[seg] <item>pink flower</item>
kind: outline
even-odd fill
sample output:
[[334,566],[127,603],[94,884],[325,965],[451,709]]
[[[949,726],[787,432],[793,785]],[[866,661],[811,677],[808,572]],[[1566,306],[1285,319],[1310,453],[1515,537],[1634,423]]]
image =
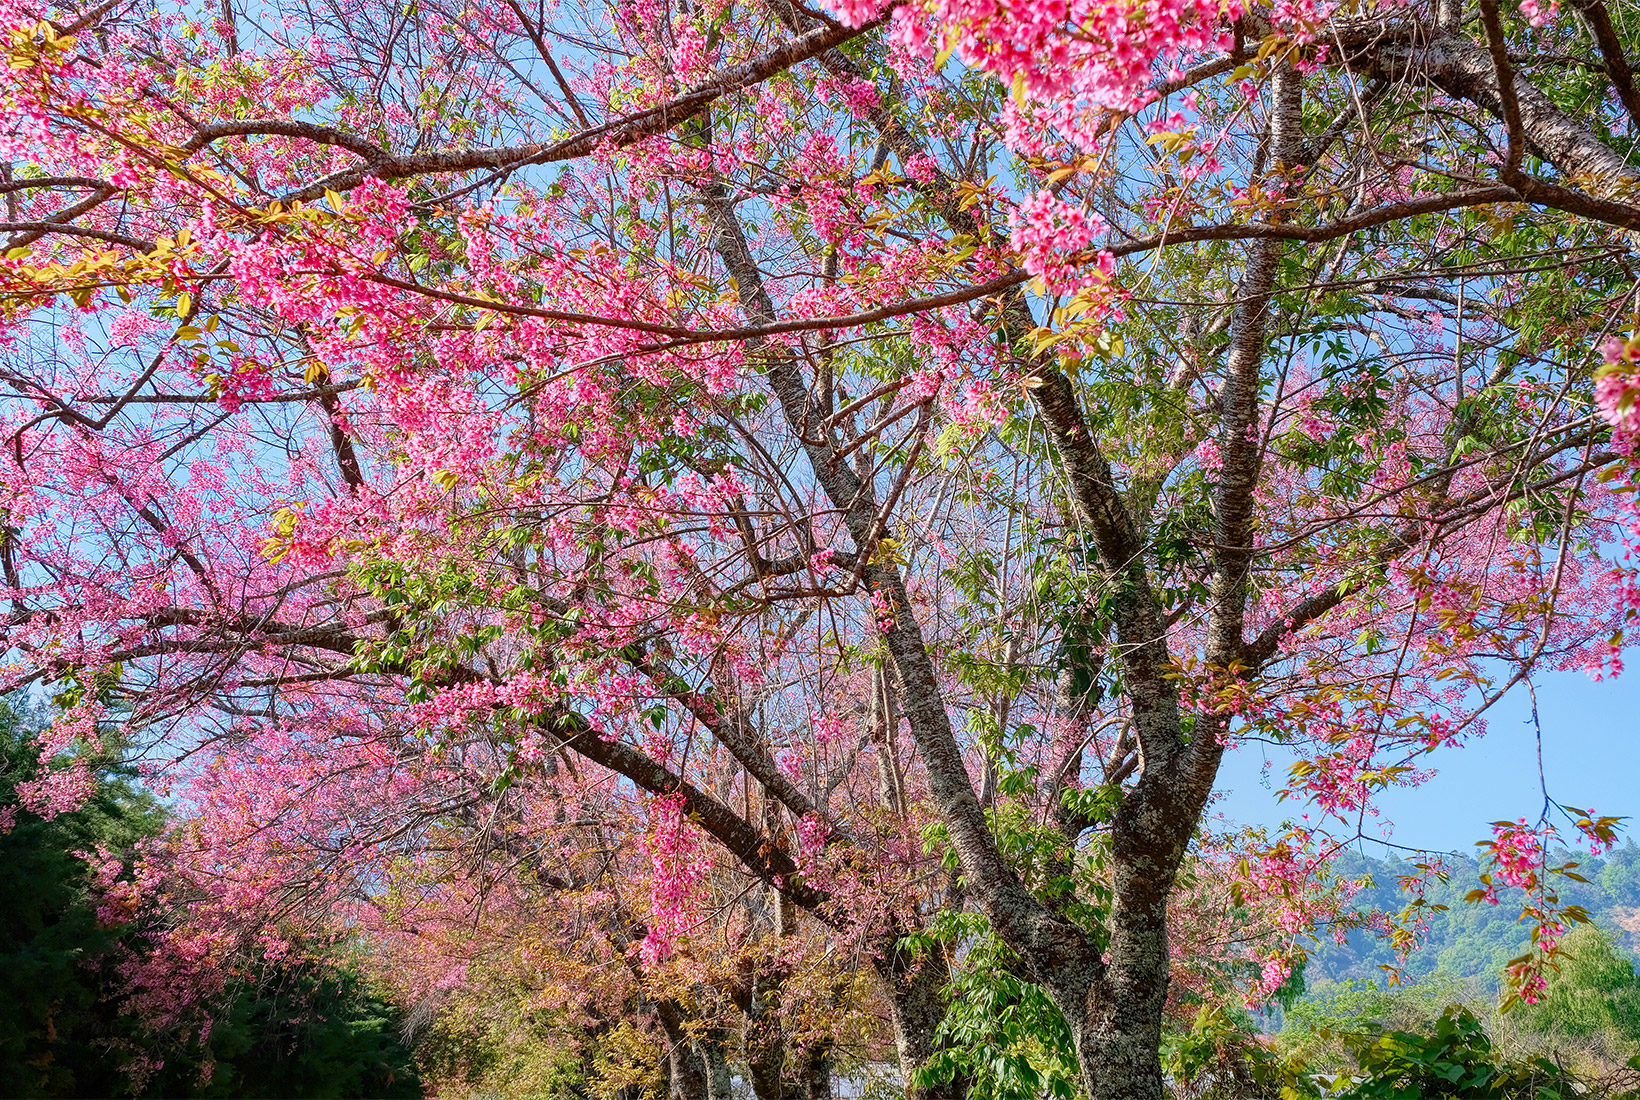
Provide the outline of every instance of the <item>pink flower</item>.
[[937,164],[927,156],[919,154],[910,158],[904,165],[906,174],[911,178],[923,184],[931,184],[935,181],[938,170]]
[[59,815],[80,809],[95,791],[96,781],[88,766],[82,761],[76,761],[67,766],[47,771],[35,779],[22,781],[15,785],[21,807],[49,822]]
[[1532,27],[1542,27],[1558,16],[1558,0],[1552,0],[1546,9],[1540,9],[1536,0],[1522,0],[1519,10],[1528,20]]
[[650,855],[652,867],[651,900],[651,918],[648,931],[640,946],[640,956],[647,965],[652,966],[672,955],[678,938],[693,925],[700,887],[711,867],[684,812],[682,795],[656,799],[652,804],[653,829],[643,845]]
[[1048,191],[1044,190],[1014,209],[1010,217],[1012,247],[1021,254],[1027,271],[1042,278],[1051,294],[1071,294],[1089,281],[1104,283],[1113,267],[1107,253],[1095,259],[1091,281],[1081,268],[1089,262],[1079,255],[1107,228],[1099,216],[1064,202]]
[[1640,407],[1637,403],[1640,391],[1640,339],[1625,340],[1613,335],[1602,346],[1603,365],[1597,373],[1595,392],[1596,405],[1604,419],[1612,426],[1614,447],[1624,453],[1631,453],[1640,434]]
[[834,7],[841,22],[850,27],[855,28],[863,26],[879,16],[886,5],[886,0],[836,0]]

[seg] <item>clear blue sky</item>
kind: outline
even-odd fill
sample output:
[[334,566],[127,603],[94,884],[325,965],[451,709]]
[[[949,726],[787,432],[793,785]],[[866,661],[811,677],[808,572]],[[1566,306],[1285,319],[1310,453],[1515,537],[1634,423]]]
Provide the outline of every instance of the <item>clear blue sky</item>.
[[[1369,837],[1380,835],[1387,826],[1396,843],[1438,851],[1473,851],[1474,842],[1490,836],[1490,821],[1522,817],[1535,821],[1542,803],[1529,698],[1522,685],[1489,712],[1488,733],[1464,746],[1424,758],[1439,774],[1418,789],[1390,792],[1381,798],[1382,817],[1364,830]],[[1640,652],[1625,653],[1631,670],[1616,679],[1595,683],[1580,673],[1548,673],[1536,677],[1539,714],[1543,730],[1543,768],[1550,795],[1563,804],[1640,819]],[[1274,796],[1284,785],[1290,759],[1271,747],[1247,745],[1227,756],[1219,781],[1221,796],[1212,809],[1237,822],[1272,825],[1314,810],[1293,800],[1278,804]],[[1627,832],[1640,841],[1640,822],[1630,820]]]

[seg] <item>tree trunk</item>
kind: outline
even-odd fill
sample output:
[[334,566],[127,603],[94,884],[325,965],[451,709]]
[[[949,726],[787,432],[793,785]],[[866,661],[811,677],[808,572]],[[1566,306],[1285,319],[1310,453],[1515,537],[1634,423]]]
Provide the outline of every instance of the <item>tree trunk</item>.
[[707,1100],[732,1100],[732,1076],[728,1062],[726,1044],[715,1032],[711,1038],[695,1038],[693,1045],[704,1068]]
[[784,1100],[785,1090],[782,1075],[785,1059],[785,1045],[779,1002],[780,983],[783,977],[780,973],[766,974],[760,972],[751,975],[750,992],[743,1006],[744,1021],[743,1038],[748,1074],[756,1100]]
[[710,1094],[706,1067],[694,1045],[680,1027],[675,1027],[668,1023],[665,1028],[668,1044],[668,1061],[669,1095],[672,1100],[718,1100]]
[[673,1100],[711,1100],[704,1065],[691,1044],[686,1041],[672,1044],[669,1055],[669,1067],[670,1095]]
[[792,1092],[803,1100],[832,1100],[832,1080],[833,1062],[830,1045],[818,1042],[808,1047],[799,1060],[798,1067],[799,1077]]
[[1102,1014],[1106,1018],[1081,1030],[1076,1045],[1078,1060],[1083,1067],[1098,1067],[1091,1073],[1084,1069],[1084,1087],[1095,1100],[1159,1100],[1164,1096],[1163,1081],[1158,1058],[1161,1036],[1161,1019],[1123,1019],[1118,1005],[1105,1006],[1113,1010]]
[[891,1017],[900,1070],[909,1100],[961,1100],[967,1095],[967,1083],[961,1080],[926,1089],[912,1087],[913,1074],[940,1048],[935,1036],[946,1009],[944,989],[950,978],[949,968],[942,956],[932,952],[919,954],[895,946],[886,950],[877,965],[878,972],[888,986]]

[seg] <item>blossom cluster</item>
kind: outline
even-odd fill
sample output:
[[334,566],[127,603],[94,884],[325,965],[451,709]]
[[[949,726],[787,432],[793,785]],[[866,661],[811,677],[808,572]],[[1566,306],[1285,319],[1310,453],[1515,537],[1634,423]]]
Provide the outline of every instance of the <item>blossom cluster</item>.
[[679,939],[695,924],[701,887],[712,865],[686,815],[682,797],[674,795],[655,799],[651,804],[652,828],[644,844],[651,861],[651,908],[648,930],[640,946],[640,956],[647,965],[653,966],[672,955]]
[[1010,216],[1012,228],[1011,244],[1021,254],[1025,270],[1041,278],[1050,294],[1067,295],[1085,287],[1106,284],[1114,270],[1114,261],[1108,253],[1100,253],[1091,261],[1082,255],[1106,230],[1103,219],[1079,206],[1065,202],[1049,191],[1043,190],[1014,209]]

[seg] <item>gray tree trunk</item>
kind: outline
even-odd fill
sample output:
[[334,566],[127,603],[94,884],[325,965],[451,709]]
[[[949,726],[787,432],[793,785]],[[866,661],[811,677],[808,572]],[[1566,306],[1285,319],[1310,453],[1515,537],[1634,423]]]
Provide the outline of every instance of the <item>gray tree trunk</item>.
[[894,946],[886,949],[876,968],[889,990],[889,1004],[899,1066],[910,1100],[962,1100],[967,1094],[967,1082],[960,1080],[930,1089],[915,1088],[912,1083],[913,1075],[940,1048],[935,1037],[947,1006],[944,988],[950,981],[950,972],[944,958],[934,952],[918,954]]
[[815,1043],[804,1052],[799,1064],[799,1079],[794,1092],[804,1100],[833,1100],[832,1089],[833,1060],[829,1044]]
[[668,1045],[667,1064],[670,1100],[719,1100],[711,1094],[707,1067],[696,1047],[684,1028],[681,1016],[674,1005],[662,1005],[658,1013]]
[[710,1037],[694,1039],[693,1045],[704,1068],[707,1100],[732,1100],[733,1096],[731,1071],[727,1057],[727,1048],[721,1037],[714,1035]]

